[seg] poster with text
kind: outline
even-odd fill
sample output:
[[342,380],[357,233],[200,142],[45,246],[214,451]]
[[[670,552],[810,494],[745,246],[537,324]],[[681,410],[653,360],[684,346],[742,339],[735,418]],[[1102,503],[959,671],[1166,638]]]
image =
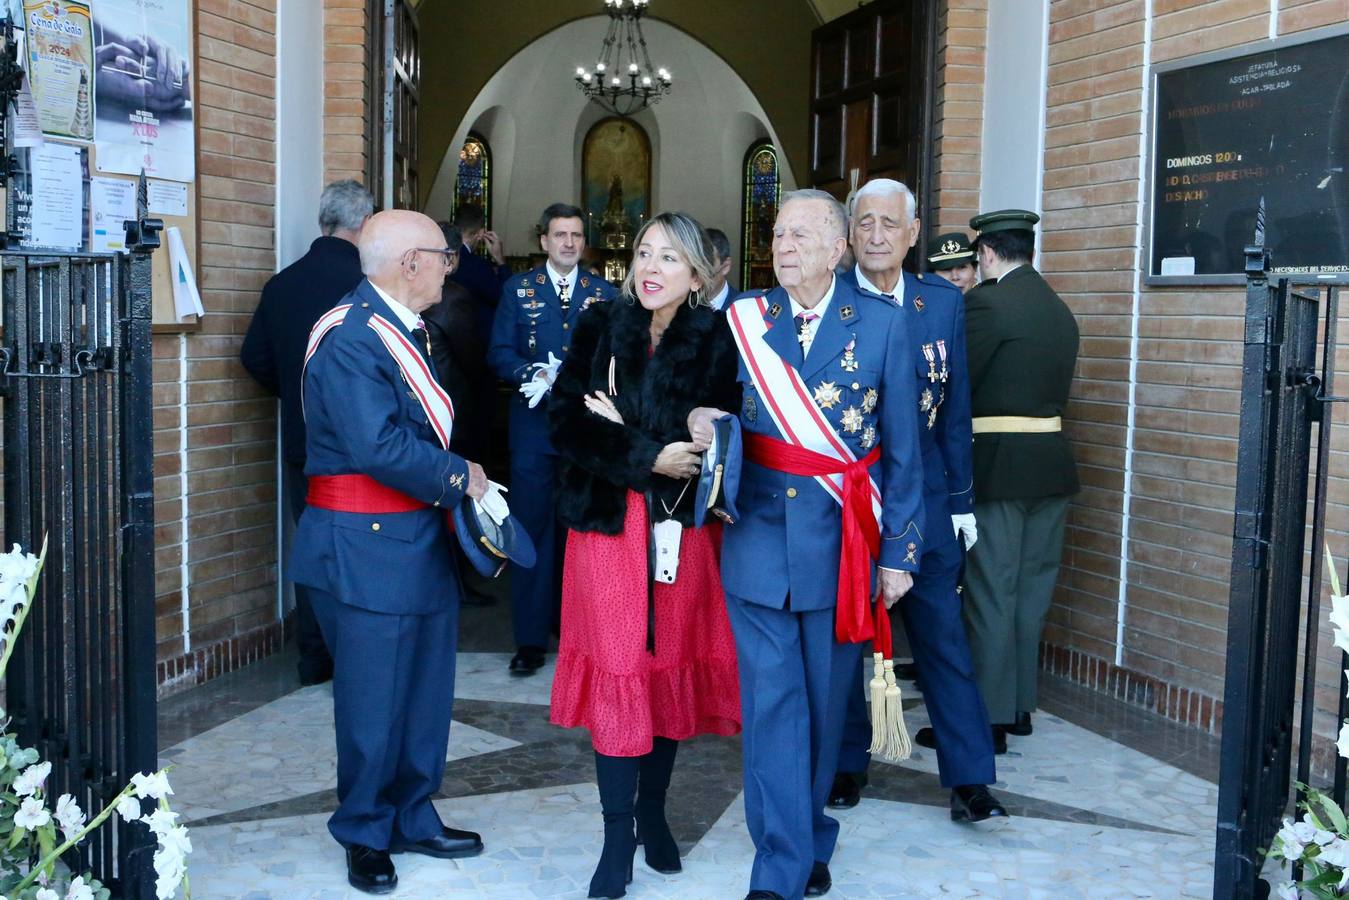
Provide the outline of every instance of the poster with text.
[[137,175],[143,170],[148,176],[177,181],[191,181],[194,177],[194,150],[191,41],[188,16],[188,0],[97,0],[94,22],[97,167],[103,172]]
[[24,9],[29,82],[43,133],[59,138],[92,140],[94,115],[91,77],[94,58],[89,4],[70,0],[25,0]]

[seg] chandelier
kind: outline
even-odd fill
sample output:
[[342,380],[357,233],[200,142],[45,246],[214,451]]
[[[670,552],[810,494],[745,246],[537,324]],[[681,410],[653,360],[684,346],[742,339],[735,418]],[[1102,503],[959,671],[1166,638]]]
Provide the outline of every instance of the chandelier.
[[653,67],[640,23],[647,10],[650,0],[605,0],[605,9],[611,20],[593,71],[577,67],[575,78],[578,87],[586,96],[614,114],[627,117],[657,102],[672,89],[672,77],[668,69]]

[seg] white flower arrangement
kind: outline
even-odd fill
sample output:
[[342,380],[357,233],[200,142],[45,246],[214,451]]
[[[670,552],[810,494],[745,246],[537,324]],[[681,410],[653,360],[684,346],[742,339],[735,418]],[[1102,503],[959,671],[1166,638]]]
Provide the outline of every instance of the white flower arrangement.
[[[1267,853],[1270,857],[1303,867],[1299,881],[1286,881],[1274,886],[1274,895],[1282,900],[1332,900],[1349,896],[1349,820],[1335,801],[1324,793],[1308,786],[1299,785],[1307,797],[1300,805],[1304,815],[1296,821],[1286,816]],[[1332,594],[1329,620],[1332,626],[1335,647],[1349,653],[1349,597],[1343,594],[1333,559],[1327,545],[1325,553]],[[1340,757],[1349,758],[1349,721],[1342,722],[1336,745]]]
[[[126,822],[142,822],[155,836],[159,845],[153,857],[158,900],[177,898],[180,886],[188,900],[191,896],[185,860],[192,848],[186,827],[175,824],[177,814],[171,811],[166,798],[173,793],[165,771],[134,774],[132,782],[90,820],[72,795],[62,794],[49,809],[45,785],[53,765],[41,760],[36,749],[20,747],[14,734],[8,731],[8,720],[0,709],[0,900],[107,900],[110,892],[88,873],[76,875],[61,863],[61,857],[116,813]],[[3,680],[17,638],[29,613],[46,553],[45,541],[40,555],[27,554],[15,543],[11,552],[0,555],[0,676]],[[150,814],[143,813],[142,800],[156,802]]]

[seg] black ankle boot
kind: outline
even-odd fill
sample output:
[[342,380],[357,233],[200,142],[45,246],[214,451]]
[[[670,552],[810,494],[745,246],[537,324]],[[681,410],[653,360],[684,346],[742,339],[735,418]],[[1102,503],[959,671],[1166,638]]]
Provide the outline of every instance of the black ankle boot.
[[653,742],[653,750],[640,761],[636,816],[638,842],[643,844],[645,861],[650,868],[662,874],[674,874],[682,870],[679,848],[670,830],[665,814],[665,803],[678,743],[666,738],[656,737]]
[[588,896],[592,898],[620,898],[625,896],[627,884],[631,882],[636,843],[634,813],[634,797],[637,785],[639,765],[638,758],[604,756],[596,751],[596,771],[604,822],[604,845],[600,859],[591,881]]

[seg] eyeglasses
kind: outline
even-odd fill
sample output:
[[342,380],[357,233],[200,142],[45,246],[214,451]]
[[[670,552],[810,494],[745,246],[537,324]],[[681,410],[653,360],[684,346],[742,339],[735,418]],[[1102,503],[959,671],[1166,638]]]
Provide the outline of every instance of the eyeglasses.
[[450,265],[457,256],[457,250],[451,250],[447,248],[429,248],[417,247],[407,251],[410,253],[418,253],[422,252],[429,253],[438,254],[446,265]]

